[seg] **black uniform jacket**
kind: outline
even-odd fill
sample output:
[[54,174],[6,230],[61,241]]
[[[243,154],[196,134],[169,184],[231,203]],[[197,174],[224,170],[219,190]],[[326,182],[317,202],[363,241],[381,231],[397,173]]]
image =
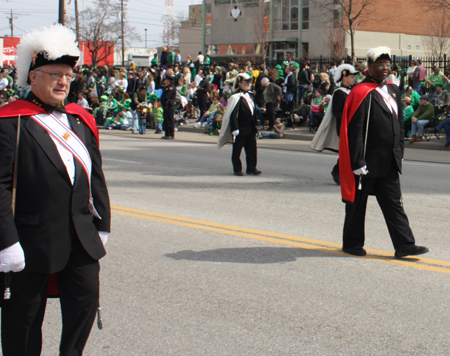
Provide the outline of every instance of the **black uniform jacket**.
[[[248,135],[253,134],[257,132],[256,125],[257,127],[257,117],[256,108],[253,109],[253,115],[247,101],[247,100],[241,97],[230,116],[230,124],[231,132],[238,130],[240,135]],[[250,98],[254,99],[254,94],[249,92]]]
[[46,130],[29,117],[22,117],[18,162],[16,214],[14,220],[11,209],[11,195],[16,142],[17,118],[8,118],[0,119],[0,250],[20,241],[25,253],[25,271],[51,274],[61,271],[67,263],[71,250],[72,240],[77,237],[87,252],[96,261],[105,255],[105,250],[97,231],[110,231],[110,203],[104,175],[102,169],[102,161],[97,140],[88,126],[74,116],[67,114],[72,129],[83,142],[88,150],[92,161],[92,193],[95,207],[102,219],[96,219],[89,212],[89,193],[88,178],[81,165],[75,160],[75,181],[72,185],[65,166],[53,141]]
[[166,107],[172,105],[173,107],[176,96],[176,88],[172,83],[170,84],[169,84],[165,87],[162,96],[161,94],[161,99],[160,99],[163,106]]
[[[348,142],[350,155],[351,169],[355,170],[367,165],[368,173],[367,177],[382,177],[387,175],[393,164],[400,173],[401,171],[404,146],[403,123],[403,115],[401,101],[401,95],[398,87],[393,84],[387,84],[386,87],[392,98],[396,100],[398,107],[398,116],[390,111],[382,96],[375,90],[365,97],[361,104],[355,113],[348,126]],[[363,158],[365,135],[369,106],[369,100],[371,100],[371,104],[366,153],[365,159]],[[374,80],[369,76],[362,82],[374,82]]]

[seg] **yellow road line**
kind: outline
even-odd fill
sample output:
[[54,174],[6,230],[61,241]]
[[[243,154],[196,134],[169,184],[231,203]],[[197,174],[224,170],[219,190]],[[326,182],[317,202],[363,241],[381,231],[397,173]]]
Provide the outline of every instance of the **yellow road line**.
[[[236,236],[285,245],[297,247],[305,249],[345,256],[349,256],[342,251],[335,248],[340,248],[341,244],[306,238],[238,227],[235,226],[213,223],[205,221],[186,218],[134,209],[116,206],[112,206],[112,212],[116,214],[181,226],[197,229],[215,232],[228,235]],[[450,266],[450,262],[423,258],[397,259],[392,258],[392,253],[376,250],[366,249],[371,254],[360,258],[368,259],[393,264],[442,273],[450,274],[450,270],[444,267]]]

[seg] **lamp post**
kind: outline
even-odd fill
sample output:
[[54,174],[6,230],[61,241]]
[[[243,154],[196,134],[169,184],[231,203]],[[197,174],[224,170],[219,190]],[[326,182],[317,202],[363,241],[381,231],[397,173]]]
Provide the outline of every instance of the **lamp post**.
[[145,48],[147,48],[147,27],[145,30]]

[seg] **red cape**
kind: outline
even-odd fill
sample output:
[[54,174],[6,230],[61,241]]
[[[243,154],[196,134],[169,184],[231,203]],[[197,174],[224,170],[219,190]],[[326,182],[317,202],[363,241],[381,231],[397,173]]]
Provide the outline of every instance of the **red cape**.
[[[346,100],[343,112],[340,135],[339,152],[339,165],[340,181],[342,200],[345,202],[353,203],[355,199],[356,188],[355,181],[355,176],[351,167],[350,154],[348,144],[348,125],[362,102],[369,93],[376,89],[379,85],[378,83],[364,82],[355,86],[351,91]],[[392,84],[394,83],[388,82],[386,84]]]
[[[0,118],[4,118],[17,117],[18,115],[25,116],[29,116],[47,113],[44,109],[30,102],[23,100],[16,100],[0,108]],[[66,112],[79,118],[88,126],[93,133],[99,144],[99,134],[94,117],[79,105],[73,103],[65,106]],[[48,286],[48,292],[47,290],[48,297],[58,297],[57,277],[55,273],[54,275],[50,275]],[[3,276],[0,276],[0,293],[3,293],[4,287],[4,280]],[[0,296],[0,301],[4,297]]]
[[[30,116],[39,114],[43,114],[47,113],[44,109],[30,102],[23,100],[16,100],[0,108],[0,118],[18,117],[18,115],[25,116]],[[67,113],[75,116],[82,120],[90,129],[93,133],[99,144],[99,134],[94,117],[82,107],[74,103],[69,104],[64,106]]]

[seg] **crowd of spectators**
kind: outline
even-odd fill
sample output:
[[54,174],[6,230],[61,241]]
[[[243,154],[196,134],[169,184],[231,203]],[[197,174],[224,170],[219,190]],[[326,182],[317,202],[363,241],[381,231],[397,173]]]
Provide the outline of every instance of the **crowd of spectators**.
[[[138,68],[132,63],[127,67],[101,65],[94,68],[84,65],[75,69],[76,76],[71,85],[68,101],[76,102],[93,114],[99,126],[108,129],[128,130],[136,134],[145,134],[148,126],[154,127],[154,134],[163,133],[163,109],[160,100],[163,90],[162,84],[166,73],[174,76],[177,95],[176,119],[178,126],[195,122],[195,127],[203,127],[207,134],[218,135],[228,99],[233,92],[234,80],[239,73],[246,73],[251,76],[256,106],[260,121],[260,128],[271,132],[264,138],[278,138],[283,136],[285,126],[293,126],[304,122],[313,130],[317,129],[326,111],[332,95],[336,88],[333,75],[339,63],[332,62],[319,68],[319,64],[305,60],[300,63],[284,61],[272,67],[250,63],[229,63],[225,66],[212,63],[210,57],[200,52],[194,60],[190,55],[183,59],[179,51],[165,48],[160,56],[154,54],[149,67]],[[446,75],[436,65],[427,77],[427,71],[418,58],[406,66],[400,62],[393,65],[388,80],[399,85],[402,95],[405,130],[405,135],[414,142],[423,140],[424,129],[427,125],[435,127],[435,133],[444,128],[450,143],[450,119],[439,125],[447,116],[450,103],[450,65],[446,69]],[[7,66],[1,73],[0,85],[1,105],[26,96],[28,92],[26,88],[19,88],[14,85],[15,69]],[[355,62],[357,72],[356,83],[364,81],[367,71],[367,63]]]

